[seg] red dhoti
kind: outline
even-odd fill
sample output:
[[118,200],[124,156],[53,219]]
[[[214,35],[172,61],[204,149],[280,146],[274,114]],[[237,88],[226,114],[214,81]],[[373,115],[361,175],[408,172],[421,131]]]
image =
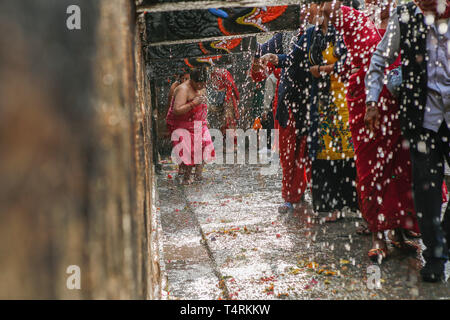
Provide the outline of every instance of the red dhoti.
[[282,196],[285,202],[296,203],[300,201],[303,194],[311,177],[310,162],[307,155],[306,146],[306,136],[298,137],[296,133],[295,121],[290,111],[290,117],[287,128],[279,127],[279,143],[280,161],[283,173],[282,182]]

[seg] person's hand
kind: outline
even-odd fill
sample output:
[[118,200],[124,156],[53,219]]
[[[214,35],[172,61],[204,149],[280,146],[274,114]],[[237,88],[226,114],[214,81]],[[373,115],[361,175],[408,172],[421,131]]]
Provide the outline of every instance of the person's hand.
[[380,125],[380,115],[379,110],[376,104],[376,102],[368,102],[366,105],[366,110],[364,118],[364,122],[366,127],[371,133],[375,132],[375,129],[378,129]]
[[259,73],[259,72],[263,72],[265,68],[263,64],[261,63],[261,59],[258,58],[254,58],[252,65],[252,72]]
[[310,71],[312,75],[316,78],[320,78],[321,76],[319,72],[319,65],[315,65],[315,66],[310,67]]
[[207,104],[207,96],[203,94],[199,96],[200,102],[200,104]]
[[198,95],[190,102],[194,105],[192,107],[196,106],[200,104],[204,104],[207,103],[207,99],[205,95]]
[[275,65],[278,65],[278,56],[274,54],[270,53],[268,53],[264,55],[260,58],[260,63],[264,66],[266,67],[269,62]]

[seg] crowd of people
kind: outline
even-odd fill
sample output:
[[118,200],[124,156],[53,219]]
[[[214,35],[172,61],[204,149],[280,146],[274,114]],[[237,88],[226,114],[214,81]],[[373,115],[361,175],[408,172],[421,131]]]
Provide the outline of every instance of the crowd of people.
[[[275,77],[277,81],[272,107],[275,129],[279,130],[278,150],[282,169],[282,196],[284,203],[279,208],[280,213],[290,212],[304,200],[307,189],[311,190],[313,209],[319,214],[326,214],[325,221],[334,222],[342,219],[346,210],[361,212],[366,224],[358,233],[372,235],[372,246],[368,253],[369,258],[379,263],[388,257],[387,241],[399,249],[419,253],[420,247],[409,238],[421,237],[426,249],[422,252],[426,263],[420,272],[424,281],[434,282],[445,279],[445,265],[449,257],[450,223],[450,206],[441,218],[446,189],[444,181],[444,162],[450,163],[450,5],[448,0],[417,0],[398,6],[394,0],[366,0],[364,10],[360,10],[358,1],[322,0],[304,6],[302,10],[302,26],[294,36],[287,33],[278,33],[258,48],[252,63],[251,76],[255,82],[265,81],[269,77]],[[194,70],[189,81],[175,90],[167,120],[172,131],[181,125],[193,130],[187,123],[196,119],[204,122],[204,146],[211,143],[204,114],[205,106],[202,95],[205,80]],[[180,166],[180,173],[189,181],[191,164]],[[239,96],[239,92],[230,94],[230,101]],[[201,178],[201,164],[195,176]],[[234,104],[232,110],[239,114]]]

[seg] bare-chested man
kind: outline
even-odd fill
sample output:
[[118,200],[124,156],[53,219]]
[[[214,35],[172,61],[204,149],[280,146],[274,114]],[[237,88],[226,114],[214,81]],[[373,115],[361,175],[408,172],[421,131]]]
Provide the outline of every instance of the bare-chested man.
[[[174,131],[178,129],[183,129],[189,131],[190,139],[181,137],[177,141],[173,141],[173,148],[177,147],[181,161],[178,176],[183,179],[183,184],[190,184],[192,167],[196,166],[195,180],[200,181],[202,177],[203,164],[213,159],[215,155],[211,137],[207,125],[207,107],[206,88],[207,72],[206,68],[193,69],[190,73],[190,79],[178,86],[174,92],[174,97],[169,109],[166,120],[171,136]],[[197,129],[201,129],[201,140],[194,135],[194,127],[201,125]],[[202,156],[200,160],[194,159],[194,151],[197,147]],[[208,148],[207,152],[204,151]]]

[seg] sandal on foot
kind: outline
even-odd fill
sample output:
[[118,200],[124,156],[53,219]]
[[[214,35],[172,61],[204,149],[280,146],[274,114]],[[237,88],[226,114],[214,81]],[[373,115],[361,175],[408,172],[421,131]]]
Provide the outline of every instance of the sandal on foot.
[[393,241],[391,240],[392,245],[396,248],[403,251],[408,252],[415,253],[419,253],[421,248],[419,245],[411,241],[406,240],[402,241]]
[[409,238],[420,238],[423,236],[419,233],[417,233],[411,230],[404,230],[404,235]]
[[294,210],[293,205],[289,202],[287,202],[285,203],[278,208],[278,212],[281,213],[285,213],[292,212]]
[[372,234],[370,230],[367,225],[363,225],[359,226],[356,230],[356,233],[359,235],[367,236]]
[[380,262],[388,257],[387,256],[388,252],[386,248],[372,248],[374,249],[370,249],[368,253],[368,257],[374,262],[382,263]]

